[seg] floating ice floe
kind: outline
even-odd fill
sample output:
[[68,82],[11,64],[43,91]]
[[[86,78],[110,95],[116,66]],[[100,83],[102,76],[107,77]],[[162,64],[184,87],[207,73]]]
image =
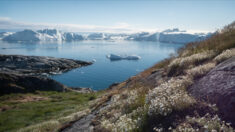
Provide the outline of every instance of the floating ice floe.
[[58,71],[56,72],[51,72],[49,73],[53,75],[62,74],[62,71]]
[[141,57],[137,55],[120,55],[111,54],[107,55],[107,58],[113,61],[116,60],[137,60],[141,59]]
[[96,59],[92,59],[92,62],[96,62]]

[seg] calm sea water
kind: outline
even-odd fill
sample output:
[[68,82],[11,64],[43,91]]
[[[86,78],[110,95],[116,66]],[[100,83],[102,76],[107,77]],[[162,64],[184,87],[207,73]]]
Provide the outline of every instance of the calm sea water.
[[[115,82],[121,82],[138,73],[150,67],[154,64],[167,57],[172,53],[175,53],[177,49],[183,46],[182,44],[171,44],[155,42],[145,42],[123,41],[112,42],[108,41],[80,41],[82,42],[63,43],[59,43],[29,44],[12,43],[0,42],[0,54],[14,54],[27,55],[48,56],[66,58],[76,59],[80,60],[89,61],[96,60],[92,65],[85,67],[74,69],[68,72],[60,74],[55,75],[51,75],[50,77],[68,86],[81,87],[89,87],[98,90],[106,88],[110,85]],[[126,55],[130,55],[135,54],[141,56],[141,59],[136,61],[132,60],[111,61],[105,57],[111,53],[116,54]]]

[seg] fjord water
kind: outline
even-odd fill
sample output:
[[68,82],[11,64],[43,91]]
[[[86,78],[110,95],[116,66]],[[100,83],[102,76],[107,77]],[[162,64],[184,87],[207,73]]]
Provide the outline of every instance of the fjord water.
[[[85,67],[74,69],[70,71],[60,74],[54,75],[50,75],[50,77],[68,86],[79,87],[89,87],[95,90],[100,90],[106,88],[113,83],[117,82],[121,82],[138,73],[150,67],[161,60],[167,57],[172,53],[175,53],[177,49],[183,46],[182,44],[172,44],[156,42],[149,42],[141,41],[143,42],[127,41],[117,41],[113,42],[109,41],[81,41],[77,42],[55,43],[18,43],[7,43],[0,41],[0,54],[14,54],[25,55],[48,56],[75,59],[87,61],[95,60],[94,64]],[[133,55],[133,54],[141,56],[141,60],[129,60],[111,61],[105,57],[111,53],[123,55]]]

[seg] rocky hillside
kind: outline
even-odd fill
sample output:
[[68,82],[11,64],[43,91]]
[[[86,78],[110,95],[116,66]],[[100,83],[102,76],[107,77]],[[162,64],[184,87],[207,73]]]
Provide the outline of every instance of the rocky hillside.
[[103,106],[99,107],[93,112],[83,118],[63,129],[66,132],[80,130],[107,132],[111,131],[115,132],[138,131],[154,131],[159,132],[166,131],[183,132],[188,131],[227,132],[231,132],[235,131],[235,115],[234,111],[235,105],[234,101],[235,89],[235,81],[234,77],[235,71],[235,32],[234,25],[229,25],[209,38],[199,42],[190,43],[178,51],[178,54],[159,63],[122,83],[111,86],[102,97],[106,102]]

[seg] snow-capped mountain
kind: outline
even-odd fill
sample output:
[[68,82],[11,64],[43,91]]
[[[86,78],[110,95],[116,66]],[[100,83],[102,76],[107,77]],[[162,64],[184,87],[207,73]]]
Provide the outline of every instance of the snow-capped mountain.
[[4,33],[0,34],[0,39],[2,38],[3,41],[14,42],[18,41],[25,42],[29,42],[50,41],[70,41],[91,40],[119,40],[140,41],[154,41],[170,43],[187,43],[202,40],[206,38],[212,34],[210,33],[192,33],[185,31],[180,31],[180,30],[176,28],[174,29],[168,29],[161,32],[157,32],[153,33],[145,32],[129,34],[121,34],[101,33],[89,33],[85,35],[83,34],[74,33],[70,32],[62,32],[55,29],[47,29],[34,31],[32,30],[26,30],[13,33]]

